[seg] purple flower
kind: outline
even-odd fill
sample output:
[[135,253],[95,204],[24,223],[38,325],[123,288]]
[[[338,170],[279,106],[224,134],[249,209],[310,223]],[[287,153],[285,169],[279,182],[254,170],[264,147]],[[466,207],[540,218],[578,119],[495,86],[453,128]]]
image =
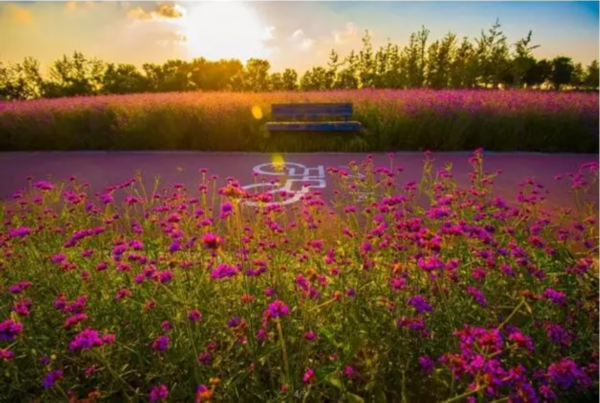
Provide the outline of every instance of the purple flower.
[[565,358],[560,361],[550,365],[547,372],[548,378],[554,382],[557,385],[565,389],[570,388],[576,383],[583,387],[589,387],[592,382],[589,376],[572,360]]
[[163,352],[167,350],[169,343],[169,337],[164,335],[161,335],[156,338],[151,344],[151,348],[155,350]]
[[18,237],[22,238],[30,234],[33,231],[29,228],[24,226],[20,226],[20,227],[14,229],[10,229],[8,235],[9,233],[9,237],[14,238]]
[[169,252],[172,253],[176,252],[181,250],[181,245],[179,241],[177,240],[173,240],[168,249]]
[[467,293],[473,297],[477,303],[478,303],[482,306],[487,306],[487,301],[482,291],[475,287],[469,286],[467,286]]
[[421,356],[418,360],[419,363],[422,369],[425,374],[430,374],[433,370],[433,369],[435,362],[430,357],[426,356]]
[[23,281],[21,281],[14,285],[9,287],[9,292],[12,294],[18,294],[22,292],[24,290],[30,287],[32,284],[31,282]]
[[82,351],[91,349],[93,347],[98,346],[102,346],[103,342],[98,331],[90,328],[86,328],[86,329],[79,333],[74,338],[70,343],[70,351],[82,350]]
[[198,356],[198,361],[203,364],[207,365],[212,361],[213,357],[211,353],[207,351],[205,351]]
[[41,383],[41,387],[44,389],[48,389],[53,387],[58,380],[62,379],[63,371],[59,369],[60,370],[56,370],[48,372],[44,377]]
[[423,296],[419,295],[412,297],[408,300],[408,304],[412,306],[416,309],[418,313],[428,312],[432,312],[433,308],[429,305]]
[[22,324],[11,319],[8,319],[0,323],[0,340],[13,341],[19,333],[20,334],[23,330],[23,326]]
[[166,284],[171,281],[171,280],[173,277],[173,272],[170,270],[165,270],[158,273],[159,280],[161,284]]
[[558,291],[555,290],[551,288],[547,288],[543,294],[542,294],[544,298],[548,299],[555,303],[560,305],[564,305],[566,301],[566,294],[562,292]]
[[50,190],[54,189],[54,188],[53,184],[47,181],[38,181],[33,184],[33,186],[36,188],[42,190]]
[[218,279],[227,278],[235,276],[238,272],[238,269],[234,267],[226,265],[227,264],[221,264],[215,269],[211,272],[211,278],[214,279]]
[[317,337],[316,333],[315,332],[311,330],[311,331],[306,332],[304,336],[307,341],[314,341]]
[[168,389],[166,385],[162,384],[161,385],[155,386],[152,387],[149,393],[149,400],[151,403],[155,403],[160,401],[168,397]]
[[351,379],[355,378],[358,374],[356,370],[353,367],[349,366],[345,366],[344,371],[343,371],[345,376],[350,379]]
[[197,309],[193,309],[188,312],[188,320],[193,321],[191,322],[196,322],[201,320],[202,316],[201,312]]
[[267,313],[273,318],[281,317],[289,315],[289,308],[284,302],[280,300],[277,300],[270,304],[269,303],[268,309],[264,312]]

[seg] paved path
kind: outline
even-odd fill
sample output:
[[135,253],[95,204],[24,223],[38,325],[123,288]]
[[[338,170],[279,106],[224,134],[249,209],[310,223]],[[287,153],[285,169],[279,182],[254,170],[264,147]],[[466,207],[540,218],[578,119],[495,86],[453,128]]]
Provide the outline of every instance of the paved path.
[[[0,199],[8,198],[16,191],[26,185],[25,176],[30,175],[42,180],[46,174],[50,174],[53,180],[63,180],[74,174],[81,181],[90,183],[93,191],[100,191],[106,186],[121,183],[132,177],[136,170],[141,170],[148,182],[156,176],[160,176],[163,184],[184,183],[191,189],[197,189],[200,168],[209,168],[209,173],[218,175],[221,181],[232,175],[243,184],[253,184],[252,173],[258,166],[272,162],[272,154],[251,153],[165,152],[32,152],[28,153],[0,153]],[[582,163],[598,161],[598,155],[567,155],[524,153],[484,153],[484,168],[490,171],[503,170],[494,187],[498,195],[513,201],[517,190],[517,183],[526,177],[533,177],[550,191],[547,202],[552,206],[571,206],[572,200],[567,182],[554,180],[555,175],[576,171]],[[361,162],[367,154],[347,153],[294,153],[281,155],[285,161],[300,165],[290,165],[297,181],[289,184],[292,190],[300,189],[308,174],[315,187],[320,187],[326,199],[332,195],[331,180],[326,174],[322,180],[320,168],[345,166],[351,161]],[[452,162],[455,179],[461,187],[468,184],[468,174],[471,168],[467,161],[471,153],[434,153],[435,169],[440,168],[447,162]],[[401,182],[419,178],[422,171],[422,153],[400,153],[395,154],[395,165],[404,167],[404,172],[400,178]],[[373,154],[375,166],[389,166],[389,160],[386,153]],[[596,205],[599,201],[597,184],[594,192]]]

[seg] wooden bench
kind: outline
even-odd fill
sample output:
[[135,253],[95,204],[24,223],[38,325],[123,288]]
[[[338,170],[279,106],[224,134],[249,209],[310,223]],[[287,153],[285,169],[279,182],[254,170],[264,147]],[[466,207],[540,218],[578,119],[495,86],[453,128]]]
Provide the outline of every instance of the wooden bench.
[[[353,107],[351,103],[297,103],[293,104],[272,104],[272,116],[274,120],[286,119],[288,121],[280,121],[268,122],[266,125],[269,132],[309,131],[314,132],[349,131],[359,131],[361,128],[361,123],[356,121],[350,121],[353,111]],[[338,118],[344,120],[332,121],[333,118]]]

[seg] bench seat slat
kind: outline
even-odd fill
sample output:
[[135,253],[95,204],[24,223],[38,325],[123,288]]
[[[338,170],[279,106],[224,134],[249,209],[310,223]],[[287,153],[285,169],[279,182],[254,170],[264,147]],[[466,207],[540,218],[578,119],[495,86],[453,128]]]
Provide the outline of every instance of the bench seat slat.
[[360,130],[361,126],[360,122],[354,121],[348,121],[346,122],[271,122],[267,123],[267,129],[272,132],[279,131],[356,131]]
[[284,117],[291,118],[302,117],[304,118],[330,116],[343,117],[350,117],[353,112],[352,104],[333,104],[329,103],[315,104],[310,104],[276,104],[272,105],[272,116],[275,118]]

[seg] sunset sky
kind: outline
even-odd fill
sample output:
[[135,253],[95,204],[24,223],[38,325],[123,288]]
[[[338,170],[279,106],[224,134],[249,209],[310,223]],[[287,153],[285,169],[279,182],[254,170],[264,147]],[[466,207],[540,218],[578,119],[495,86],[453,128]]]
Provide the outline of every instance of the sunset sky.
[[133,63],[139,66],[145,62],[163,62],[169,59],[191,59],[200,55],[209,59],[238,58],[244,62],[251,56],[270,59],[273,71],[281,71],[288,66],[302,72],[314,65],[326,63],[329,52],[334,47],[343,57],[352,49],[359,50],[365,29],[370,30],[376,47],[391,39],[393,43],[406,44],[410,34],[424,25],[431,31],[430,39],[440,39],[448,32],[472,38],[477,37],[483,29],[488,29],[498,17],[511,45],[533,29],[533,42],[542,46],[534,52],[537,57],[552,57],[563,54],[585,64],[599,57],[599,2],[296,2],[107,2],[80,1],[76,2],[0,2],[0,61],[18,61],[30,55],[41,61],[43,68],[63,54],[78,50],[89,56],[107,61]]

